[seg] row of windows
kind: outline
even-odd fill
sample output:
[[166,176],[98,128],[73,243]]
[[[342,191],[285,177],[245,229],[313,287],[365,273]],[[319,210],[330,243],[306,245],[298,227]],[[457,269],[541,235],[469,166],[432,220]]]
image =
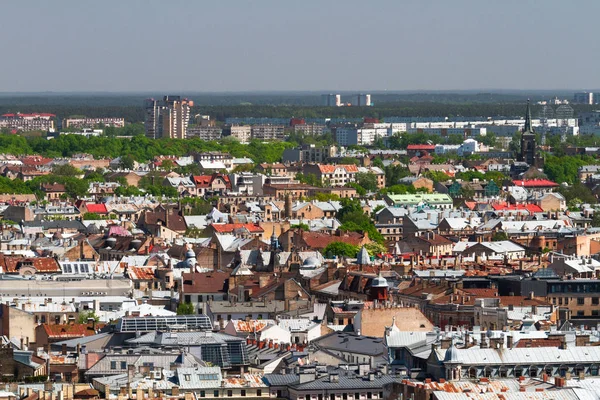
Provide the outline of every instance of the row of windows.
[[[248,395],[252,395],[252,392],[244,389],[242,389],[240,393],[241,398],[242,397],[246,397]],[[223,397],[220,392],[219,390],[214,390],[213,393],[213,397],[218,398]],[[261,389],[257,389],[255,394],[256,398],[262,396],[262,391]],[[226,392],[226,396],[229,397],[233,397],[233,390],[227,390]],[[206,391],[202,390],[199,397],[203,398],[206,397]]]
[[[311,400],[315,399],[320,400],[324,400],[328,399],[331,400],[335,400],[339,397],[334,393],[330,393],[329,396],[324,396],[323,394],[319,394],[316,396],[312,396],[309,394],[305,394],[304,400]],[[357,392],[354,395],[353,399],[356,400],[360,399],[363,397],[370,399],[376,398],[383,399],[383,392],[379,392],[377,397],[377,394],[372,392],[363,393],[363,395],[361,398],[361,394]],[[350,398],[346,392],[341,395],[342,400],[347,400]]]
[[[570,302],[576,301],[576,305],[582,306],[586,304],[586,297],[571,298],[565,297],[552,297],[552,303],[555,305],[569,305]],[[591,305],[600,305],[600,298],[598,297],[591,297]]]

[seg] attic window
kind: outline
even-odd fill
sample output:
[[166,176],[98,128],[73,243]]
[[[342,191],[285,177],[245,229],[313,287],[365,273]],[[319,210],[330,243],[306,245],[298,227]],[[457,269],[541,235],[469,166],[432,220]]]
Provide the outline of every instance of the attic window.
[[425,328],[425,326],[426,325],[422,324],[421,323],[420,328]]

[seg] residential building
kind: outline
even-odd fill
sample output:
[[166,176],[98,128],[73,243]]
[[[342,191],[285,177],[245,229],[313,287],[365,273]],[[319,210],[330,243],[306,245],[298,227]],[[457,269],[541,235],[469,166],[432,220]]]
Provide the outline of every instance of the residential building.
[[33,113],[29,114],[17,113],[8,113],[0,116],[0,129],[5,128],[15,132],[20,131],[55,131],[55,121],[56,115],[48,113]]
[[251,135],[252,139],[259,140],[285,140],[285,126],[283,125],[260,124],[258,125],[251,125]]
[[335,156],[338,150],[337,146],[326,146],[322,147],[312,144],[290,149],[285,149],[283,155],[283,163],[326,163],[330,158]]
[[193,105],[193,101],[187,99],[183,99],[179,96],[165,96],[163,100],[147,99],[144,104],[145,112],[145,122],[146,136],[151,139],[164,138],[174,138],[183,139],[187,137],[187,132],[190,116],[190,109]]
[[313,175],[326,186],[345,186],[349,183],[355,181],[355,176],[359,171],[358,167],[353,164],[339,165],[317,164],[305,164],[303,170],[304,174],[307,175],[311,174]]
[[341,98],[341,94],[324,94],[321,96],[322,100],[322,105],[325,106],[331,107],[335,106],[337,107],[342,106]]
[[186,134],[186,138],[196,138],[208,141],[218,140],[222,138],[222,134],[223,128],[216,126],[193,126],[187,128]]
[[222,137],[232,137],[236,139],[243,144],[248,144],[252,138],[252,127],[249,125],[228,125],[223,128],[222,133]]
[[62,128],[75,128],[80,129],[87,128],[110,127],[114,127],[121,128],[125,126],[125,119],[120,117],[111,117],[91,118],[85,117],[83,118],[66,118],[62,120]]

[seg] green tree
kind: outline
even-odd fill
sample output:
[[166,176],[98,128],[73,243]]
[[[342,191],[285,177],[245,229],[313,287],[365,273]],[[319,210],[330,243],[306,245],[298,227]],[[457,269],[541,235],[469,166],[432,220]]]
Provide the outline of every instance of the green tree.
[[135,165],[135,160],[132,155],[128,154],[121,156],[120,161],[120,165],[121,169],[129,170],[133,170]]
[[180,302],[177,307],[177,315],[191,315],[195,314],[195,310],[193,304]]
[[99,320],[99,317],[95,314],[94,310],[84,310],[79,313],[78,319],[78,323],[82,324],[86,324],[91,319],[92,319],[96,322],[100,321]]
[[54,165],[52,169],[52,174],[59,176],[70,177],[77,177],[83,175],[83,171],[69,164],[63,164],[59,165]]
[[502,231],[497,231],[499,232],[495,232],[492,236],[492,241],[503,241],[508,240],[508,236],[506,232]]
[[356,184],[357,183],[368,192],[373,192],[377,191],[378,187],[377,182],[377,176],[372,173],[360,173],[360,172],[355,175]]
[[300,229],[307,232],[311,230],[310,229],[309,225],[308,225],[304,223],[297,223],[299,224],[294,224],[290,226],[290,229]]
[[96,213],[87,212],[82,215],[83,220],[101,220],[102,218],[100,215]]
[[359,249],[358,247],[344,242],[332,242],[326,246],[322,251],[323,255],[326,257],[333,258],[334,256],[341,257],[345,257],[352,258],[356,257],[357,253],[358,253]]

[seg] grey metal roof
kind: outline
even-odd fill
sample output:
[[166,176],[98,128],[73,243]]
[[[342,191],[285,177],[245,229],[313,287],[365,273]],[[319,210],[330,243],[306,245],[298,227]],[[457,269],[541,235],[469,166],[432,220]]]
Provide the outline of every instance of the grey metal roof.
[[176,368],[176,378],[180,388],[183,389],[219,388],[221,385],[222,376],[220,367],[199,367],[195,368]]
[[162,346],[184,346],[210,344],[221,344],[229,342],[243,342],[244,340],[240,338],[226,334],[213,332],[151,332],[136,338],[127,340],[127,343],[134,344],[152,344]]
[[167,316],[127,317],[120,320],[116,329],[119,332],[147,332],[159,330],[192,329],[212,330],[212,324],[208,316],[204,315],[181,315],[171,317]]
[[85,373],[88,375],[114,375],[127,373],[127,365],[152,365],[155,367],[161,367],[168,370],[172,364],[180,364],[184,367],[193,367],[204,366],[205,363],[191,354],[184,353],[178,354],[174,353],[170,354],[161,353],[163,354],[107,354],[94,365]]
[[[467,365],[498,365],[502,364],[513,365],[554,364],[581,364],[600,363],[600,347],[592,346],[582,346],[580,347],[571,347],[564,349],[550,347],[532,348],[490,349],[481,349],[477,347],[473,347],[468,349],[460,348],[453,349],[456,353],[456,362]],[[446,354],[446,349],[436,349],[438,359],[443,360]]]
[[391,375],[375,374],[372,381],[369,379],[369,375],[364,376],[360,376],[353,372],[349,371],[340,371],[337,377],[337,381],[331,382],[329,375],[321,377],[309,382],[303,383],[292,384],[293,388],[297,390],[320,390],[333,389],[337,390],[344,389],[348,390],[353,389],[382,389],[384,385],[400,381],[400,378]]
[[348,332],[335,332],[311,341],[314,344],[321,348],[332,350],[355,353],[373,356],[377,356],[383,354],[385,351],[385,346],[382,338],[378,338],[367,336],[363,336]]

